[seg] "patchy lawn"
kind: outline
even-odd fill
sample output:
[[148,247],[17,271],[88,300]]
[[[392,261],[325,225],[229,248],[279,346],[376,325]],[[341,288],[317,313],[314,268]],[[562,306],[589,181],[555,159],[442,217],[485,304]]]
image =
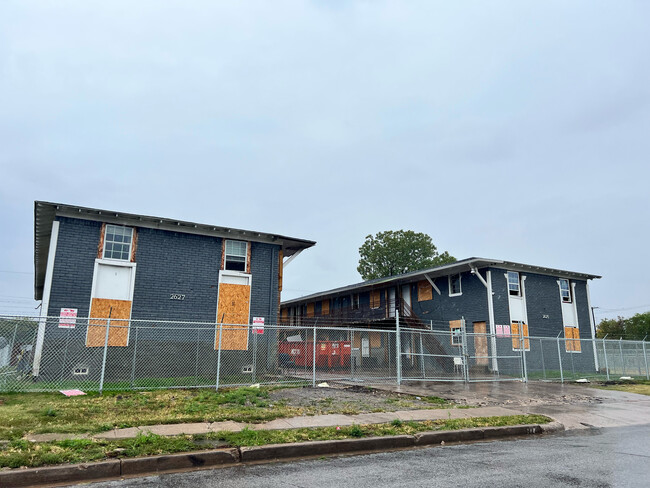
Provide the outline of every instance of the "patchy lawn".
[[240,432],[221,432],[205,435],[166,437],[150,434],[119,441],[91,440],[87,439],[62,441],[45,443],[33,443],[20,439],[12,440],[4,450],[0,450],[0,468],[36,467],[55,464],[89,462],[109,458],[132,457],[193,451],[214,447],[233,447],[254,446],[281,443],[409,434],[438,430],[455,430],[467,428],[547,423],[551,419],[538,415],[518,415],[514,416],[439,420],[419,422],[403,422],[398,420],[384,424],[362,425],[323,428],[258,431],[246,429]]
[[353,414],[429,408],[451,408],[453,404],[437,397],[417,397],[409,395],[388,393],[363,387],[333,388],[305,388],[264,387],[260,388],[242,388],[216,391],[207,389],[112,392],[101,395],[94,393],[83,396],[69,398],[57,393],[12,393],[0,394],[0,439],[17,440],[27,434],[46,433],[96,433],[113,429],[147,425],[198,422],[213,422],[229,420],[250,423],[258,423],[280,418],[307,415],[330,414]]
[[620,380],[615,380],[613,381],[605,382],[592,385],[596,388],[608,390],[613,390],[646,395],[650,395],[650,381],[646,380],[632,380],[628,381]]

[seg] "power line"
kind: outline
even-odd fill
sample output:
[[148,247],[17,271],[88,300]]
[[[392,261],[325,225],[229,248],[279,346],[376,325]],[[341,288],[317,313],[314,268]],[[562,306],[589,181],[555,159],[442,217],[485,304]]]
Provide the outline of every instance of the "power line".
[[19,271],[5,270],[0,270],[0,273],[17,274],[34,274],[31,272]]
[[645,304],[647,305],[642,305],[623,308],[614,309],[596,308],[594,309],[596,314],[608,313],[621,311],[632,310],[634,309],[650,307],[650,304]]

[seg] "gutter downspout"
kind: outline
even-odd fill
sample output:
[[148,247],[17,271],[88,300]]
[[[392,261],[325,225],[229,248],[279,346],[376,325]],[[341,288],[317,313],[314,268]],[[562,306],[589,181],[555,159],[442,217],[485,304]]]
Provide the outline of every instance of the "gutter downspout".
[[475,267],[471,265],[471,273],[479,278],[479,279],[486,288],[487,294],[488,312],[490,336],[491,336],[492,354],[492,369],[494,372],[498,372],[497,350],[496,337],[494,313],[493,298],[491,274],[491,270],[486,270],[486,276],[487,280],[485,280]]

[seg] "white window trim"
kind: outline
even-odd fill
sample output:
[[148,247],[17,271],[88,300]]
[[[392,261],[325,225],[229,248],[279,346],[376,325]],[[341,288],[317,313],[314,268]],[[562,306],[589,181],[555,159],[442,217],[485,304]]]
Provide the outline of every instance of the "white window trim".
[[[128,347],[130,339],[130,328],[133,306],[133,301],[135,285],[135,281],[136,263],[128,261],[111,259],[103,259],[96,258],[95,261],[93,273],[93,278],[91,288],[91,296],[88,310],[89,319],[92,309],[92,301],[95,297],[96,287],[96,280],[98,273],[98,266],[102,264],[106,265],[126,267],[131,268],[131,274],[129,296],[129,300],[131,303],[131,308],[128,320],[129,326],[127,330],[127,336],[126,347]],[[88,335],[89,327],[86,327],[86,332],[84,342],[86,345],[88,342]],[[126,319],[118,319],[122,321]]]
[[[451,345],[457,347],[462,346],[462,326],[457,326],[459,327],[451,327],[450,329],[451,339],[450,341]],[[459,342],[454,342],[454,338],[458,338]],[[459,331],[459,333],[455,333],[455,331]]]
[[[514,296],[521,297],[522,295],[522,285],[520,272],[509,270],[506,273],[506,275],[508,291],[509,296]],[[509,292],[513,291],[510,289],[510,285],[511,285],[509,273],[515,273],[517,276],[517,293],[514,295]]]
[[[559,278],[558,280],[558,284],[559,286],[561,303],[573,303],[574,299],[571,280],[563,278]],[[569,294],[569,300],[565,301],[563,296],[562,293],[562,281],[566,281]]]
[[[244,256],[244,270],[248,269],[248,255],[249,247],[250,243],[248,241],[244,241],[235,239],[224,239],[224,261],[223,265],[224,267],[224,271],[234,272],[245,273],[245,271],[244,272],[233,270],[227,270],[228,253],[227,250],[228,245],[227,244],[228,241],[235,242],[243,242],[246,246],[246,250]],[[232,254],[231,256],[242,257],[237,255]]]
[[[107,223],[104,232],[104,241],[102,251],[102,259],[108,261],[112,263],[117,262],[130,262],[132,254],[133,249],[134,229],[133,227],[121,225]],[[108,240],[106,238],[106,234],[108,230],[108,226],[119,227],[131,230],[131,238],[129,244],[128,258],[126,259],[110,258],[106,257],[106,245],[108,244]],[[114,240],[110,242],[115,242]]]
[[[460,273],[455,273],[457,274],[449,275],[448,278],[448,296],[450,297],[461,296],[462,294],[462,274]],[[456,293],[452,293],[452,291],[451,280],[452,276],[458,276],[459,280],[458,279],[459,284],[460,292]]]

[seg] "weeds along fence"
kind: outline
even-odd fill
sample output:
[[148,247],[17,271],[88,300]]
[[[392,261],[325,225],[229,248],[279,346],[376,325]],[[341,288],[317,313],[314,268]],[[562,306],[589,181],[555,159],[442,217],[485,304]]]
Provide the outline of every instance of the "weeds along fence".
[[49,317],[45,318],[0,316],[0,391],[54,391],[72,389],[87,391],[169,388],[215,388],[256,384],[314,384],[324,381],[342,381],[364,384],[416,381],[527,381],[531,379],[566,381],[582,378],[610,379],[625,376],[650,379],[647,342],[639,341],[573,339],[523,336],[523,327],[517,336],[467,332],[464,319],[450,322],[430,322],[425,329],[396,317],[388,330],[372,324],[357,324],[353,327],[332,324],[268,325],[263,326],[213,323]]

